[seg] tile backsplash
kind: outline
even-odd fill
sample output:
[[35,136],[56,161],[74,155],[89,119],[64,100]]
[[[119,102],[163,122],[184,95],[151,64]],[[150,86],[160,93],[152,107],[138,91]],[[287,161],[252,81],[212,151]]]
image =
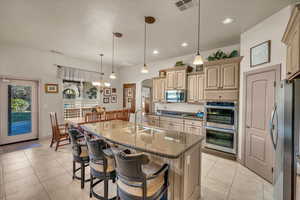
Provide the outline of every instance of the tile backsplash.
[[155,106],[155,113],[158,110],[178,111],[183,112],[196,113],[200,111],[201,112],[205,111],[204,110],[204,105],[189,104],[185,103],[156,103]]

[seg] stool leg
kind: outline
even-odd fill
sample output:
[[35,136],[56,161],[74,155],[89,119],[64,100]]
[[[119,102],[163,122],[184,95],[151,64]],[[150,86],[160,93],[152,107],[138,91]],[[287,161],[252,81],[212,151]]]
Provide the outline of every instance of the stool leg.
[[104,196],[105,200],[108,200],[108,180],[106,177],[104,180]]
[[81,162],[81,189],[85,188],[84,187],[85,177],[85,166],[84,162]]
[[74,181],[75,177],[75,173],[76,167],[76,163],[73,159],[73,171],[72,169],[73,174],[72,178]]
[[93,176],[94,175],[90,174],[90,198],[92,198],[92,194],[93,182]]

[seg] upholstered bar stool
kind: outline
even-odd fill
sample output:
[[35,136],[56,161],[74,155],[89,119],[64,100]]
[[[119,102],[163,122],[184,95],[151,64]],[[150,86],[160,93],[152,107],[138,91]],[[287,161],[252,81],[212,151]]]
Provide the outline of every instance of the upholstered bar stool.
[[[69,129],[68,131],[71,139],[73,156],[73,171],[72,169],[73,174],[72,178],[75,179],[75,178],[80,180],[81,182],[81,187],[83,190],[85,183],[86,182],[90,180],[88,179],[87,181],[85,178],[85,168],[89,166],[89,157],[88,153],[87,146],[85,143],[84,138],[82,138],[82,133],[77,129]],[[76,172],[80,170],[82,172],[81,173],[80,177],[76,175]],[[80,163],[80,167],[78,168],[76,168],[76,163]]]
[[[116,175],[115,166],[115,162],[113,153],[109,147],[109,145],[102,139],[94,139],[87,133],[84,134],[88,146],[88,150],[90,159],[90,197],[96,197],[97,199],[106,200],[113,200],[118,198],[116,197],[111,198],[109,199],[108,197],[109,185],[109,180],[111,180],[115,183]],[[94,187],[100,183],[104,181],[104,196],[102,196],[94,191]],[[98,180],[95,183],[94,180]]]
[[123,151],[116,154],[117,172],[117,189],[118,195],[121,200],[158,200],[162,199],[167,200],[168,190],[168,174],[169,166],[166,164],[159,168],[146,166],[150,163],[147,155],[143,154],[128,154],[128,151]]

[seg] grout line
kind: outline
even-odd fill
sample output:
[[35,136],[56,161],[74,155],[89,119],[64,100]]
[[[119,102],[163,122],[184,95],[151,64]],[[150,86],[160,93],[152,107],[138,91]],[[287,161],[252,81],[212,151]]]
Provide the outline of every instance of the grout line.
[[31,160],[30,160],[25,152],[26,151],[23,151],[26,157],[30,163],[30,165],[32,168],[35,175],[39,181],[39,182],[43,188],[47,195],[49,199],[50,200],[51,200],[51,196],[50,195],[43,184],[42,183],[42,182],[37,174],[36,170],[35,169],[32,164]]
[[233,177],[232,181],[230,185],[230,187],[227,194],[226,200],[230,200],[229,199],[231,192],[233,184],[237,175],[238,167],[236,167],[235,173]]

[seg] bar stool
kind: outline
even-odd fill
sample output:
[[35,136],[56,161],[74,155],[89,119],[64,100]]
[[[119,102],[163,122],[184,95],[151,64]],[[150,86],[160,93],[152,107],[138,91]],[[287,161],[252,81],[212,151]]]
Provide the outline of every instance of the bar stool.
[[[113,153],[109,147],[109,145],[102,139],[92,139],[90,135],[87,133],[84,134],[88,146],[88,150],[90,159],[90,197],[96,197],[97,199],[106,200],[112,200],[117,199],[117,197],[109,198],[111,199],[108,198],[109,180],[112,180],[114,184],[116,178],[115,163],[114,157]],[[102,181],[104,181],[104,197],[94,192],[94,187]],[[98,181],[94,182],[95,179],[98,179]]]
[[158,200],[163,199],[167,200],[168,196],[168,175],[169,165],[167,164],[163,165],[160,169],[155,167],[147,166],[149,162],[148,156],[144,154],[128,154],[128,151],[122,151],[116,154],[116,158],[117,168],[116,167],[117,175],[117,187],[118,197],[123,200]]
[[[68,132],[71,139],[72,148],[73,156],[73,169],[72,167],[73,177],[72,175],[73,181],[75,178],[81,181],[81,187],[83,190],[86,181],[87,183],[89,180],[90,179],[86,180],[85,177],[85,168],[89,166],[89,157],[87,147],[84,140],[83,141],[82,133],[77,129],[69,129]],[[80,170],[81,171],[81,175],[80,177],[76,175],[76,172]],[[76,168],[76,163],[77,163],[81,164],[79,168]]]

